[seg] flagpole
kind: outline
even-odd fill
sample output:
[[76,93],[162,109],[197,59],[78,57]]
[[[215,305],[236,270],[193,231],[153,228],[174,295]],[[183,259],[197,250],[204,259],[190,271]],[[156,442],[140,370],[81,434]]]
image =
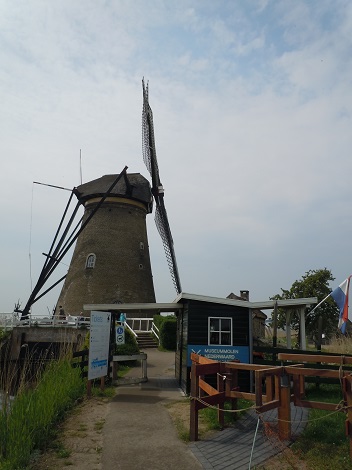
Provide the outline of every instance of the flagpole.
[[331,296],[331,293],[330,293],[320,302],[309,312],[310,314],[316,310],[319,306],[327,300],[327,298]]

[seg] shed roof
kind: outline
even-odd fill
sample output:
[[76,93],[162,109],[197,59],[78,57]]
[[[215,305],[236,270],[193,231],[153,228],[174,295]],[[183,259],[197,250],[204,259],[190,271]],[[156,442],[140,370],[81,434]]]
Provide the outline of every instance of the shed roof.
[[135,304],[131,303],[119,304],[90,304],[84,305],[84,310],[89,311],[105,311],[128,312],[135,312],[148,311],[156,313],[163,312],[174,312],[183,308],[183,304],[189,300],[242,307],[253,309],[274,309],[276,302],[278,307],[285,308],[293,308],[306,307],[317,303],[317,297],[281,300],[273,300],[257,302],[207,296],[194,294],[185,293],[181,292],[172,303],[141,303]]
[[207,302],[212,303],[216,303],[228,305],[235,305],[249,308],[254,309],[273,309],[276,303],[278,307],[289,308],[302,307],[306,307],[317,303],[317,297],[305,298],[294,299],[276,300],[270,300],[266,301],[254,302],[243,300],[238,300],[226,298],[227,299],[222,298],[206,296],[195,294],[190,294],[181,292],[176,298],[173,302],[182,302],[182,300],[195,300]]

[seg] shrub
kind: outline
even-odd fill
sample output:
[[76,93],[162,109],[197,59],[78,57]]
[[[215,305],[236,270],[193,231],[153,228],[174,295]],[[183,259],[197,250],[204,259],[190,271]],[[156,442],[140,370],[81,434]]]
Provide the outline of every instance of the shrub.
[[175,317],[167,316],[169,317],[160,317],[164,318],[159,329],[160,335],[160,346],[165,349],[170,350],[176,350],[176,336],[177,322]]
[[123,345],[115,345],[115,349],[114,354],[119,355],[131,355],[138,354],[140,353],[138,345],[134,335],[132,334],[128,328],[125,328],[125,344]]

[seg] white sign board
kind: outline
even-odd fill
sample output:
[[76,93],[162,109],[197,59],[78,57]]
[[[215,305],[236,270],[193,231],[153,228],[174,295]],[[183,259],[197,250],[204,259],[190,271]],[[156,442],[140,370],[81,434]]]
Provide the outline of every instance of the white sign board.
[[125,328],[123,325],[119,325],[117,324],[115,328],[116,336],[116,344],[119,345],[124,345],[125,343]]
[[108,372],[108,368],[109,346],[110,336],[111,312],[104,312],[92,311],[90,319],[90,340],[89,353],[88,376],[88,380],[90,380],[105,376]]

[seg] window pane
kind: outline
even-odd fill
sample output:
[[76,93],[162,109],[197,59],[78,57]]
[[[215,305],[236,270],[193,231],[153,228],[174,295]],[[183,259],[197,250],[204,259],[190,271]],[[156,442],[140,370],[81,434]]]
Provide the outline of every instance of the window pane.
[[221,322],[221,330],[224,331],[230,332],[231,330],[231,319],[222,319]]
[[221,333],[221,345],[230,345],[231,343],[231,334],[229,333]]
[[210,321],[210,331],[219,331],[220,327],[219,329],[219,319],[211,318]]
[[212,332],[210,336],[210,344],[219,344],[219,333],[217,332]]

